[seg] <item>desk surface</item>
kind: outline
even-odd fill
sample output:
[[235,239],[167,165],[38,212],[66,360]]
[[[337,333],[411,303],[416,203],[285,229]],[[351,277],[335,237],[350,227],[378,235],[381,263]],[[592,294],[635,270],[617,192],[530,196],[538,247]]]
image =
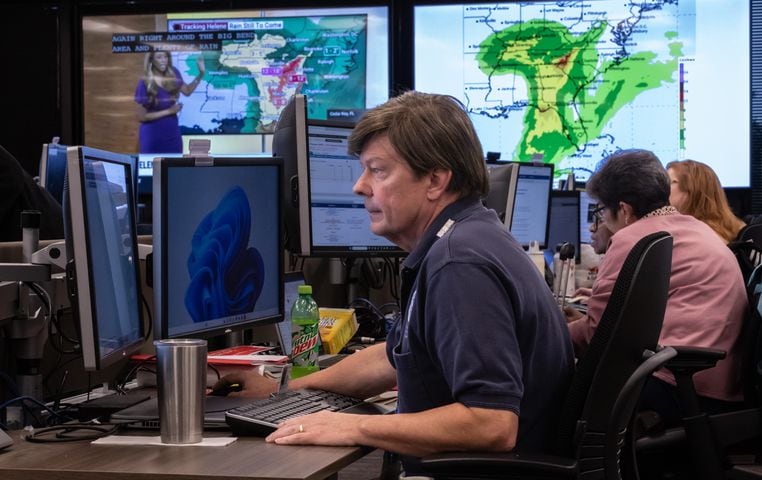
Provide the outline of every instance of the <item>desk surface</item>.
[[280,479],[319,479],[328,478],[367,453],[368,449],[357,447],[280,446],[266,443],[262,438],[242,437],[228,447],[127,446],[93,445],[86,441],[57,443],[30,443],[20,438],[20,432],[13,432],[14,445],[0,452],[0,477],[4,480],[103,480],[123,480],[160,479],[163,475],[171,476],[171,480]]

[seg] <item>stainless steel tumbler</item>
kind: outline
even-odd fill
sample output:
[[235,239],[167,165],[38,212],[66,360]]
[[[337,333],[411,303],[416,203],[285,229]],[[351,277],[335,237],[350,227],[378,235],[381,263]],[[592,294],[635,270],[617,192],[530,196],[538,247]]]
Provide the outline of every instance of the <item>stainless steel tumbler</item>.
[[206,340],[186,339],[155,340],[157,360],[157,377],[161,442],[171,444],[183,444],[198,443],[202,441],[205,400],[207,349]]

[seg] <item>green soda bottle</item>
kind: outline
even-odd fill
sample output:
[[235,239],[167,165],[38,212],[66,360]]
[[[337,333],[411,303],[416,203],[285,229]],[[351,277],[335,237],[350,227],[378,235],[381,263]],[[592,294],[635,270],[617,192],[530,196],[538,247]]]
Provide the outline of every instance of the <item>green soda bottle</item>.
[[299,285],[298,290],[298,296],[291,309],[292,334],[291,375],[292,380],[319,370],[318,361],[320,344],[319,327],[319,312],[318,307],[312,296],[312,287],[308,285]]

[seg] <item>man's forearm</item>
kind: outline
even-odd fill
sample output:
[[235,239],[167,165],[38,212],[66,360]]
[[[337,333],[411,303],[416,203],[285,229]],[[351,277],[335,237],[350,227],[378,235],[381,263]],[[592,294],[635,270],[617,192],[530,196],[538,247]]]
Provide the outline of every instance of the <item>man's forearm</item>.
[[362,398],[366,398],[380,393],[394,387],[396,383],[396,375],[386,356],[384,343],[371,346],[350,355],[329,368],[292,381],[289,386],[290,389],[311,388],[321,389]]
[[435,453],[449,451],[511,451],[515,446],[518,428],[518,418],[513,411],[466,407],[459,402],[434,409],[416,413],[365,417],[360,421],[358,444],[368,445],[412,456],[423,456]]

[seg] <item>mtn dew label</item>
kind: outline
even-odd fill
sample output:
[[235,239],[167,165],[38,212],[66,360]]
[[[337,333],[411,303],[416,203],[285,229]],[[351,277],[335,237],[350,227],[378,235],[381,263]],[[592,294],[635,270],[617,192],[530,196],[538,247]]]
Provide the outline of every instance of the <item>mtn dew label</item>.
[[311,295],[311,286],[302,284],[299,288],[299,295],[294,304],[291,311],[292,334],[291,371],[291,378],[297,378],[319,370],[318,361],[320,344],[319,329],[319,311],[317,305]]

